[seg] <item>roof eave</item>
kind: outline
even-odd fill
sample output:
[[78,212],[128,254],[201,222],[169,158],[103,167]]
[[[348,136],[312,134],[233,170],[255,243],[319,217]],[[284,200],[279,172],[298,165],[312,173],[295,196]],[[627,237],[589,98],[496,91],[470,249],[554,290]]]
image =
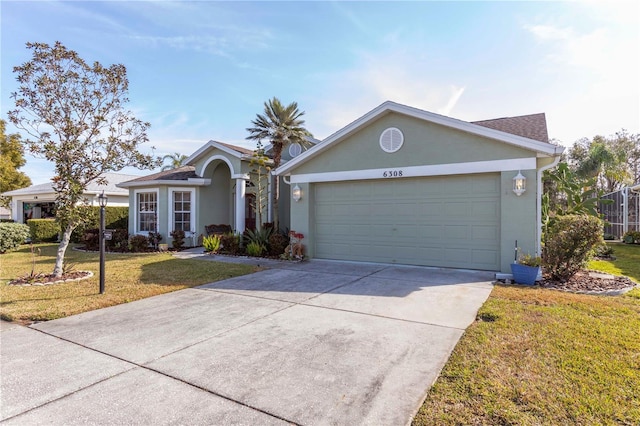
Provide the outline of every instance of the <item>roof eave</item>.
[[385,114],[392,112],[406,115],[469,133],[500,141],[535,151],[537,155],[544,157],[561,155],[565,148],[547,143],[480,126],[460,120],[448,117],[389,101],[388,100],[361,117],[329,136],[321,143],[313,147],[294,159],[283,165],[274,172],[278,175],[287,174],[292,170],[323,152],[335,143],[345,138],[370,122]]
[[122,188],[128,188],[143,187],[164,185],[173,186],[205,186],[211,184],[211,179],[199,178],[189,178],[186,180],[159,180],[137,181],[124,182],[115,186]]

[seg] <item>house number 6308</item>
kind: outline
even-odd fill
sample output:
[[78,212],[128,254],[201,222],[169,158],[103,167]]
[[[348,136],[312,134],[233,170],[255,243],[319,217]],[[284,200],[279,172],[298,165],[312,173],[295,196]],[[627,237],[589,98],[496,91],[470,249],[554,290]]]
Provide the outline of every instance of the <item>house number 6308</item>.
[[402,177],[403,175],[403,171],[401,170],[389,170],[383,172],[383,177],[388,178],[398,177]]

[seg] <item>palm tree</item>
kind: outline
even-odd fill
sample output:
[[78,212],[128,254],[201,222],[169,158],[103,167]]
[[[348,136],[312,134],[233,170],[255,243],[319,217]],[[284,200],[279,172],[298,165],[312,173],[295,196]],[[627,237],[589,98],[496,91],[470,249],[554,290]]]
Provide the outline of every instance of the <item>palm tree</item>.
[[167,160],[169,160],[169,164],[163,166],[161,170],[165,171],[178,168],[184,166],[188,156],[175,152],[177,153],[171,154],[167,154],[162,158],[163,164]]
[[[262,140],[269,140],[272,146],[273,166],[275,170],[280,165],[283,149],[290,144],[294,143],[298,143],[304,146],[310,145],[307,139],[311,134],[304,126],[305,121],[300,118],[306,113],[299,111],[297,103],[293,102],[285,107],[278,98],[274,97],[264,104],[264,115],[260,114],[251,122],[253,126],[246,129],[250,134],[246,139],[251,140],[257,140],[259,150],[262,146]],[[276,177],[274,188],[274,198],[273,202],[275,229],[279,229],[278,217],[279,179]]]
[[632,180],[631,172],[627,162],[628,152],[622,147],[617,147],[614,140],[609,140],[596,135],[587,147],[582,149],[581,159],[576,168],[576,174],[580,177],[598,179],[599,187],[607,192],[613,192]]

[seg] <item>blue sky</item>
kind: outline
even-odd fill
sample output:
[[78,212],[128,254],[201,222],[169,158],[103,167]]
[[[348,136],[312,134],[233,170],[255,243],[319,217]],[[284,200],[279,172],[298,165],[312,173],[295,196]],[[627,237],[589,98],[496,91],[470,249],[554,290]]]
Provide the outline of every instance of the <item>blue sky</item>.
[[[550,136],[569,146],[578,138],[612,134],[623,128],[640,133],[640,10],[637,2],[302,2],[36,1],[2,1],[0,5],[1,23],[1,70],[0,109],[3,119],[13,104],[9,94],[17,89],[12,67],[30,60],[25,42],[61,43],[79,53],[87,62],[122,63],[128,68],[130,108],[141,119],[151,122],[149,150],[153,144],[158,155],[176,152],[189,155],[210,139],[251,147],[246,130],[267,99],[277,95],[283,102],[297,101],[314,136],[322,139],[387,100],[469,121],[546,112]],[[28,156],[24,170],[35,184],[45,182],[53,176],[52,164]]]

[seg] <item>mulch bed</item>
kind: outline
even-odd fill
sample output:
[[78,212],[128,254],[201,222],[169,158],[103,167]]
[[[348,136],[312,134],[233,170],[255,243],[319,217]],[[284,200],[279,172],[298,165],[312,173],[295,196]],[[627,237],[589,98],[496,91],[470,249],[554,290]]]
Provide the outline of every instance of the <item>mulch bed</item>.
[[544,288],[574,292],[582,293],[601,294],[619,294],[634,287],[636,284],[630,279],[626,277],[616,276],[611,276],[614,278],[603,278],[593,275],[607,275],[605,274],[595,273],[587,271],[580,271],[566,282],[562,282],[554,281],[547,277],[537,283]]
[[9,285],[26,286],[40,286],[49,285],[71,281],[77,281],[89,278],[93,276],[93,272],[89,271],[74,271],[63,275],[62,277],[56,277],[51,274],[37,274],[33,276],[27,276],[18,278],[13,280],[8,283]]

